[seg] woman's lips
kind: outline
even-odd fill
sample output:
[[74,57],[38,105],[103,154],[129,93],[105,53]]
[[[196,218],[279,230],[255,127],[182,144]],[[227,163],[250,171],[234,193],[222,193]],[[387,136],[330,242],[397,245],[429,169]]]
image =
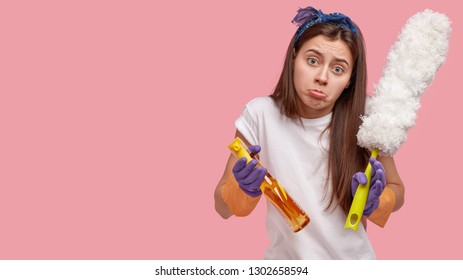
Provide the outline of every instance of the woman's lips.
[[311,96],[313,98],[320,100],[325,100],[327,97],[327,95],[320,91],[314,90],[309,90],[308,92],[309,96]]

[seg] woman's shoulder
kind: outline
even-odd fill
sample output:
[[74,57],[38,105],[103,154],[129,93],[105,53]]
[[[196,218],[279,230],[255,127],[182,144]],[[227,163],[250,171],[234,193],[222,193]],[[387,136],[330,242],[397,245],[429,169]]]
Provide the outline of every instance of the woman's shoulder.
[[266,111],[273,110],[277,107],[273,99],[269,96],[262,96],[253,99],[246,104],[247,108],[253,111]]

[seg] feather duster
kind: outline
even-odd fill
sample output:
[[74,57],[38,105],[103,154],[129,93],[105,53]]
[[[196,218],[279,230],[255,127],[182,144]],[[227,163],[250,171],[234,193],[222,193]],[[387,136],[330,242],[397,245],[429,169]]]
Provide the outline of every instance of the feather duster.
[[[409,18],[399,35],[396,41],[389,51],[382,75],[375,89],[374,95],[367,104],[366,115],[362,117],[362,122],[357,135],[358,145],[371,150],[371,157],[376,158],[377,154],[394,155],[407,137],[407,130],[415,125],[416,113],[420,106],[420,98],[433,79],[439,67],[445,62],[451,30],[449,20],[445,15],[429,10],[425,10]],[[346,221],[345,228],[358,229],[369,192],[372,169],[371,164],[368,164],[365,173],[368,179],[367,184],[358,186]],[[385,217],[379,225],[383,227],[388,217]]]
[[449,19],[443,14],[427,10],[413,15],[404,26],[395,43],[389,51],[382,75],[374,91],[374,95],[367,104],[366,115],[362,117],[362,124],[357,135],[358,145],[371,150],[378,149],[381,154],[392,155],[396,153],[400,146],[407,139],[407,130],[415,125],[416,113],[420,106],[420,98],[433,79],[439,67],[445,62],[446,58],[451,30]]

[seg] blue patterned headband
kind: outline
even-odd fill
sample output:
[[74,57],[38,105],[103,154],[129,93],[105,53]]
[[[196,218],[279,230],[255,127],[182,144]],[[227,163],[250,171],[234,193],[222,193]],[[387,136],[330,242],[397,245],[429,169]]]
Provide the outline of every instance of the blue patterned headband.
[[310,27],[316,24],[321,23],[329,23],[351,31],[355,36],[358,36],[358,30],[354,23],[352,22],[350,18],[345,15],[341,13],[335,13],[325,14],[321,11],[309,6],[305,8],[299,8],[296,16],[291,22],[299,27],[296,33],[295,46],[299,40],[301,35]]

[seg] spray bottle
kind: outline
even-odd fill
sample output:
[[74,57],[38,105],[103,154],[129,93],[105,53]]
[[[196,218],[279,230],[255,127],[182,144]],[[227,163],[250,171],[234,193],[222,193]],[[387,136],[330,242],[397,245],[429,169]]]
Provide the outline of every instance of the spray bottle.
[[[299,231],[309,224],[310,220],[306,214],[286,192],[276,179],[267,172],[263,182],[260,187],[262,192],[273,205],[278,209],[280,213],[287,221],[292,231],[297,232]],[[248,163],[253,159],[255,159],[253,154],[249,152],[248,148],[244,142],[237,136],[232,143],[228,147],[237,158],[245,157]],[[262,166],[259,161],[258,162],[258,166]]]

